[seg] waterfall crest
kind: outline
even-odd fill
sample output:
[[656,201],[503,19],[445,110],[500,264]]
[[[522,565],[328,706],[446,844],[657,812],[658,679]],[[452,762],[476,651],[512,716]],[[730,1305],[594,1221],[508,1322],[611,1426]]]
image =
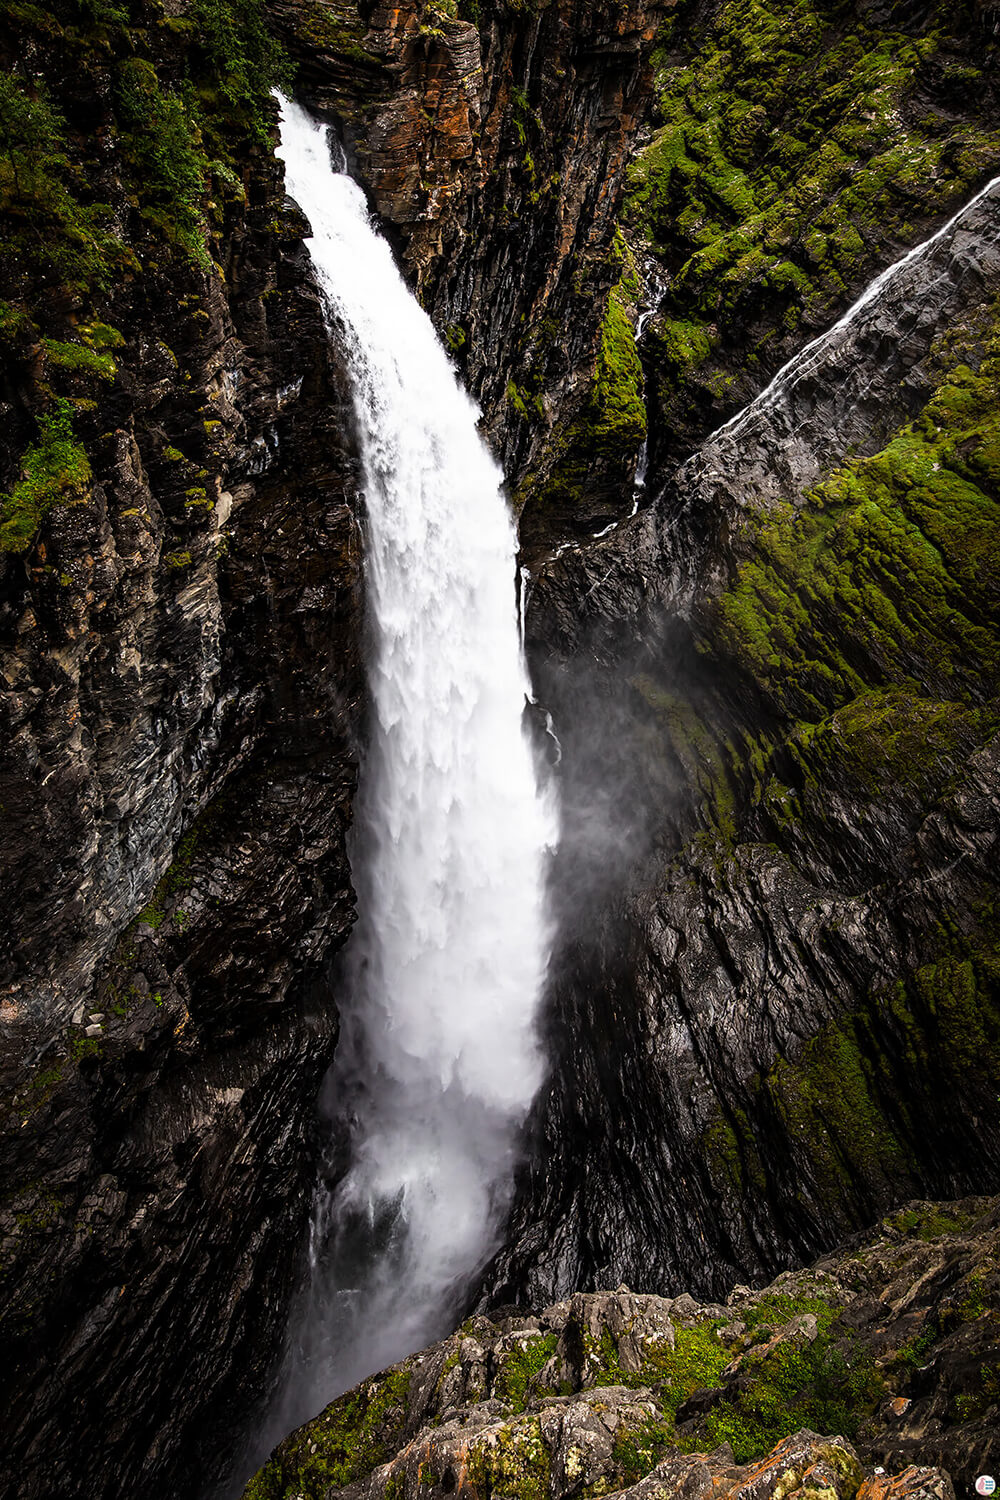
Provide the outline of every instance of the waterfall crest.
[[515,536],[498,469],[477,432],[478,410],[462,388],[429,320],[401,280],[388,246],[372,228],[361,188],[333,168],[325,129],[294,104],[281,101],[281,149],[288,189],[312,223],[311,256],[352,380],[364,484],[371,724],[357,807],[353,860],[361,914],[348,946],[342,1040],[329,1084],[331,1102],[350,1136],[347,1175],[318,1194],[312,1230],[310,1285],[281,1419],[285,1430],[370,1373],[443,1333],[459,1296],[492,1250],[508,1195],[520,1128],[544,1074],[536,1027],[549,941],[544,894],[545,860],[555,838],[555,815],[539,784],[521,719],[529,685],[519,640],[515,586]]

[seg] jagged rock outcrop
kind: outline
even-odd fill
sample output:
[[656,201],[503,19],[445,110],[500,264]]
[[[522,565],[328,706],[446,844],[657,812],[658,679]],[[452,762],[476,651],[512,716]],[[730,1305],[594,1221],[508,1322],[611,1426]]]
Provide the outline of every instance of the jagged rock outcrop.
[[949,1497],[1000,1458],[997,1418],[996,1252],[1000,1227],[995,1199],[949,1205],[913,1204],[854,1245],[755,1293],[739,1285],[722,1305],[699,1305],[688,1293],[672,1297],[616,1292],[578,1294],[535,1315],[505,1311],[472,1318],[448,1339],[361,1384],[285,1440],[245,1491],[246,1500],[319,1500],[458,1493],[485,1500],[492,1495],[564,1497],[618,1492],[630,1496],[825,1494],[875,1500],[884,1493]]

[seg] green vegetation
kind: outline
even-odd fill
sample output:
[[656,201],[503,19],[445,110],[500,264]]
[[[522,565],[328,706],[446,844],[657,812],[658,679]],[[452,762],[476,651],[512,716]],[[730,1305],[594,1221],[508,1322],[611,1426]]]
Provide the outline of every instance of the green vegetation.
[[[615,1341],[607,1332],[599,1342],[587,1338],[588,1383],[651,1388],[666,1419],[653,1418],[647,1430],[622,1434],[623,1479],[628,1482],[646,1472],[670,1446],[691,1452],[730,1441],[738,1463],[764,1457],[780,1440],[803,1427],[855,1437],[865,1419],[885,1396],[885,1386],[870,1357],[856,1347],[852,1334],[839,1323],[839,1307],[822,1296],[772,1296],[761,1298],[738,1314],[748,1327],[744,1339],[734,1347],[719,1340],[725,1320],[711,1319],[676,1329],[674,1346],[666,1340],[645,1347],[639,1371],[625,1371],[619,1363]],[[723,1372],[742,1350],[740,1370],[752,1377],[752,1383],[729,1386],[704,1416],[677,1426],[685,1402],[697,1391],[721,1388]],[[813,1341],[802,1331],[773,1335],[804,1314],[816,1317],[817,1335]]]
[[42,344],[50,365],[67,372],[108,382],[114,380],[116,372],[116,363],[111,355],[79,343],[71,343],[43,338]]
[[792,750],[798,760],[819,764],[836,753],[875,794],[890,776],[926,789],[988,729],[1000,668],[1000,642],[996,626],[1000,589],[997,539],[1000,529],[1000,342],[994,333],[976,369],[961,363],[947,371],[918,419],[902,430],[881,453],[843,468],[810,493],[801,511],[786,506],[751,517],[753,558],[742,567],[718,605],[717,642],[752,677],[782,717],[802,723]]
[[[36,278],[42,285],[63,284],[77,291],[90,293],[106,289],[127,252],[109,229],[110,208],[92,201],[84,171],[71,157],[65,119],[51,103],[42,84],[25,82],[12,73],[0,71],[0,212],[3,218],[7,277],[16,266],[21,290],[25,278]],[[15,315],[27,318],[23,306]]]
[[53,505],[80,499],[86,494],[92,473],[85,451],[73,435],[73,403],[63,399],[55,402],[52,408],[39,418],[39,437],[22,458],[22,477],[7,496],[0,496],[0,553],[21,553],[29,548],[45,515]]
[[537,1394],[537,1378],[557,1348],[558,1339],[555,1334],[527,1337],[524,1344],[509,1352],[494,1383],[495,1394],[512,1405],[515,1411],[521,1411],[525,1408],[529,1395]]
[[[729,1442],[739,1464],[765,1456],[780,1440],[803,1428],[855,1439],[864,1422],[885,1399],[886,1387],[870,1355],[849,1347],[846,1355],[827,1333],[812,1343],[787,1339],[771,1350],[745,1356],[743,1368],[752,1381],[748,1389],[720,1402],[709,1414],[705,1423],[705,1437],[710,1445]],[[862,1476],[860,1467],[855,1465],[858,1484]],[[846,1453],[840,1453],[843,1462],[851,1462]]]
[[706,23],[690,19],[692,7],[680,7],[666,25],[654,60],[660,129],[630,170],[626,219],[631,232],[645,237],[673,272],[662,321],[649,330],[661,402],[665,406],[720,345],[739,339],[741,365],[776,361],[769,348],[805,320],[828,319],[897,240],[914,237],[922,219],[954,209],[1000,161],[1000,142],[986,74],[953,54],[973,32],[972,4],[936,7],[937,17],[923,36],[867,25],[844,0],[732,0]]
[[319,52],[342,59],[361,72],[362,78],[366,70],[375,75],[382,67],[381,60],[362,46],[367,27],[356,5],[347,0],[339,0],[339,4],[322,3],[318,0],[295,17],[296,36]]
[[[158,931],[168,919],[182,927],[187,922],[187,913],[177,908],[177,899],[192,888],[194,878],[192,865],[196,854],[203,841],[217,825],[225,810],[226,798],[221,796],[208,805],[197,817],[176,846],[173,859],[168,869],[158,882],[148,903],[133,920],[125,935],[126,944],[130,941],[139,925]],[[192,561],[187,553],[187,562]]]
[[[956,1089],[988,1110],[995,1099],[1000,1063],[1000,930],[994,915],[960,912],[918,937],[924,956],[888,990],[871,993],[859,1007],[823,1027],[796,1056],[783,1057],[753,1082],[746,1111],[731,1108],[729,1120],[715,1122],[705,1135],[705,1164],[720,1191],[742,1187],[743,1165],[760,1170],[749,1118],[779,1121],[788,1139],[807,1146],[808,1161],[802,1169],[812,1195],[828,1213],[841,1203],[854,1219],[881,1195],[899,1194],[901,1183],[920,1180],[910,1144]],[[927,1239],[968,1228],[972,1221],[937,1212],[910,1211],[885,1221],[895,1231]]]
[[[626,300],[635,276],[630,257],[624,261],[619,250],[620,281],[608,298],[601,325],[593,381],[577,414],[552,441],[550,469],[541,483],[530,473],[520,487],[516,502],[571,516],[579,510],[583,495],[600,473],[618,474],[620,486],[646,435],[646,414],[643,396],[643,377]],[[524,388],[510,382],[506,395],[519,416],[530,422],[541,418],[543,411],[538,384],[529,370]]]
[[205,240],[206,227],[203,210],[208,168],[193,110],[169,87],[163,88],[151,62],[136,58],[123,63],[118,74],[118,114],[124,129],[122,140],[125,157],[135,178],[144,182],[140,214],[170,242],[178,244],[197,266],[207,269],[209,261]]
[[513,1420],[499,1431],[473,1440],[469,1447],[468,1476],[477,1493],[482,1496],[494,1495],[508,1497],[512,1500],[545,1500],[549,1493],[551,1458],[549,1450],[542,1438],[540,1419],[536,1416],[523,1416]]
[[[187,14],[194,46],[188,72],[200,92],[199,112],[209,135],[216,141],[224,139],[215,127],[216,120],[264,145],[269,145],[270,93],[275,86],[289,83],[290,67],[281,47],[267,28],[262,0],[194,0]],[[220,96],[224,107],[219,111],[213,90]]]
[[24,280],[66,286],[88,299],[108,290],[116,275],[139,273],[137,256],[111,229],[112,207],[97,200],[97,183],[108,198],[128,202],[148,230],[197,266],[207,266],[209,226],[222,202],[244,196],[240,175],[249,144],[266,145],[272,109],[269,90],[288,73],[279,47],[266,28],[261,0],[197,0],[186,15],[151,23],[146,11],[101,0],[61,0],[46,10],[2,0],[0,14],[45,55],[50,48],[58,52],[61,73],[74,69],[92,76],[95,95],[108,97],[117,143],[116,180],[88,156],[92,123],[78,125],[53,106],[42,86],[8,73],[0,73],[0,204],[22,267],[18,301],[30,290]]
[[[124,0],[59,0],[44,9],[22,0],[0,0],[0,24],[16,42],[4,52],[33,60],[0,74],[0,209],[5,227],[3,264],[0,268],[0,348],[22,399],[16,408],[34,412],[37,430],[13,435],[23,450],[19,472],[6,472],[0,524],[0,553],[23,553],[31,547],[46,514],[56,502],[82,498],[90,480],[89,462],[73,423],[90,446],[88,413],[100,410],[99,389],[116,381],[124,339],[105,314],[106,298],[128,294],[129,283],[165,264],[184,270],[208,271],[228,211],[247,202],[243,178],[254,154],[270,149],[271,86],[286,73],[280,49],[268,32],[261,0],[197,0],[179,17]],[[175,566],[186,566],[186,554],[176,552]]]
[[316,1420],[288,1437],[246,1489],[245,1500],[282,1500],[291,1492],[318,1496],[350,1484],[393,1456],[400,1446],[405,1423],[411,1372],[398,1366],[332,1402]]
[[678,1448],[673,1423],[650,1416],[635,1426],[622,1422],[615,1435],[612,1452],[615,1469],[614,1480],[621,1486],[633,1484],[650,1472],[667,1453]]

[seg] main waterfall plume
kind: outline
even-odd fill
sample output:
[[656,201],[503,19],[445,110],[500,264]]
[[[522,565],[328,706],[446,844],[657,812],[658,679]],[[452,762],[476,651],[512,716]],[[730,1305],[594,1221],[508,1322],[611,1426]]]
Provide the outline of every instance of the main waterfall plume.
[[515,536],[498,469],[477,432],[478,409],[462,389],[429,320],[402,282],[387,245],[372,228],[361,189],[332,166],[326,130],[295,105],[282,101],[281,146],[289,191],[311,220],[311,256],[353,384],[366,510],[366,579],[370,636],[371,730],[363,766],[353,851],[360,914],[344,966],[343,1037],[327,1092],[347,1138],[347,1173],[319,1191],[312,1225],[311,1274],[282,1418],[288,1427],[364,1376],[441,1333],[470,1279],[491,1251],[509,1191],[519,1130],[544,1074],[535,1024],[546,970],[545,859],[554,838],[554,819],[521,721],[529,684],[519,641],[515,588]]

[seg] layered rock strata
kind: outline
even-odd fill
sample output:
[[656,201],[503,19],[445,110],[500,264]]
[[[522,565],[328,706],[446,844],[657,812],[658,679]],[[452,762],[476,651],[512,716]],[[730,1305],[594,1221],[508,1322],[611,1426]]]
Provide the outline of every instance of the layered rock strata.
[[[595,0],[565,0],[539,7],[488,1],[475,7],[409,3],[396,7],[365,4],[332,8],[279,0],[272,8],[290,52],[300,60],[300,85],[304,98],[336,124],[375,209],[398,242],[403,268],[452,350],[466,381],[483,406],[488,434],[513,482],[536,470],[530,490],[537,489],[565,446],[559,432],[590,416],[595,368],[600,378],[603,309],[621,269],[612,251],[629,155],[649,97],[649,56],[656,29],[669,5],[638,0],[623,6]],[[568,510],[562,518],[564,530],[621,512],[621,486],[634,468],[642,433],[608,419],[610,430],[598,460],[591,456],[593,495],[585,514]],[[530,542],[534,522],[526,512],[522,529]]]
[[998,1145],[991,1090],[1000,1038],[995,914],[997,617],[995,441],[997,198],[991,193],[774,391],[662,483],[654,505],[598,542],[560,554],[535,578],[528,613],[528,639],[560,742],[566,827],[557,882],[566,936],[552,1044],[559,1061],[539,1123],[538,1169],[527,1176],[509,1247],[490,1276],[493,1297],[536,1300],[620,1279],[643,1289],[688,1285],[718,1294],[735,1275],[767,1276],[912,1193],[995,1189]]
[[[8,222],[22,249],[4,263],[4,478],[0,621],[4,911],[0,1315],[4,1437],[1,1491],[12,1496],[117,1496],[137,1488],[193,1494],[226,1452],[203,1428],[207,1411],[243,1412],[260,1391],[281,1330],[312,1178],[308,1139],[317,1089],[336,1037],[336,1012],[322,979],[354,916],[346,847],[360,718],[360,542],[346,396],[302,242],[305,222],[286,200],[268,140],[270,107],[229,80],[229,103],[211,88],[213,66],[191,17],[134,6],[127,36],[116,11],[83,17],[69,4],[43,16],[4,15],[2,88],[15,172],[2,180]],[[195,79],[210,104],[178,103]]]

